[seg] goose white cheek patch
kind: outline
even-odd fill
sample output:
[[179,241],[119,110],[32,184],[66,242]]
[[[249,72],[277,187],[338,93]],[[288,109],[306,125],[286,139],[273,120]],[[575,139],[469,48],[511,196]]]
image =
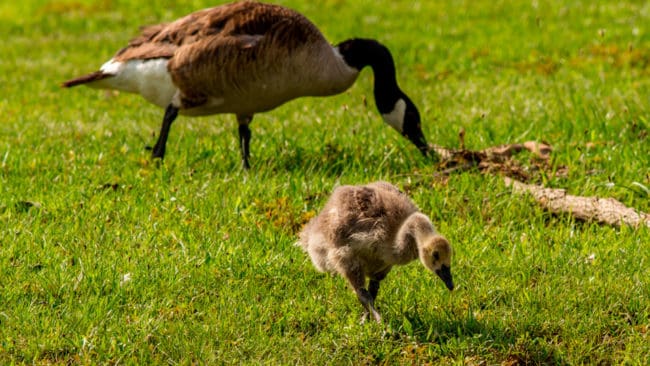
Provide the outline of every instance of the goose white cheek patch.
[[403,132],[403,128],[406,108],[406,102],[402,99],[398,99],[392,111],[386,114],[381,114],[385,122],[401,133]]

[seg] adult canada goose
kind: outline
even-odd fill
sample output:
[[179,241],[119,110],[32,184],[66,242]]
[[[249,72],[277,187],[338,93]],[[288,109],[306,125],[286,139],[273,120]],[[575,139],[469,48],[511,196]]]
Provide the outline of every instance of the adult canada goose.
[[415,144],[424,156],[429,150],[421,129],[419,112],[411,100],[401,90],[397,84],[393,59],[388,49],[376,40],[355,38],[347,40],[335,46],[330,45],[315,25],[298,12],[281,6],[248,1],[243,1],[197,11],[170,23],[144,27],[140,35],[133,39],[98,71],[64,82],[62,86],[69,87],[84,84],[96,88],[113,89],[142,95],[148,101],[165,109],[161,130],[152,153],[152,158],[163,158],[170,127],[178,114],[193,116],[232,113],[237,116],[241,153],[244,167],[249,168],[249,143],[251,136],[249,126],[254,114],[271,110],[290,100],[304,96],[327,96],[341,93],[349,88],[366,65],[374,70],[374,94],[377,107],[386,122]]
[[[314,266],[320,271],[340,274],[348,281],[365,309],[364,320],[370,312],[378,323],[382,319],[374,307],[380,284],[394,265],[404,265],[418,258],[427,269],[437,274],[451,291],[454,287],[450,268],[452,250],[448,241],[438,233],[427,216],[421,213],[411,200],[391,184],[384,182],[377,182],[362,186],[343,186],[336,188],[320,214],[311,220],[300,233],[299,245],[308,253]],[[371,279],[366,290],[366,278]]]

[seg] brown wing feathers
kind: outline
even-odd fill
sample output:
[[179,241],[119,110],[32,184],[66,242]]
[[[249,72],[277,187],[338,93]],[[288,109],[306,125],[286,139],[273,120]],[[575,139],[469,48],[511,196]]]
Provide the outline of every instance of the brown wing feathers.
[[296,43],[304,43],[311,33],[319,34],[318,30],[314,28],[312,32],[283,32],[279,28],[277,32],[272,28],[281,27],[289,30],[297,27],[282,27],[283,22],[303,22],[311,27],[311,23],[299,14],[290,10],[273,5],[244,1],[196,12],[179,19],[175,22],[144,27],[140,35],[130,41],[128,46],[119,51],[114,57],[116,61],[126,61],[132,59],[146,59],[164,57],[172,57],[178,48],[211,39],[217,41],[223,37],[253,35],[264,35],[270,33],[277,35],[281,44],[285,41],[290,41]]

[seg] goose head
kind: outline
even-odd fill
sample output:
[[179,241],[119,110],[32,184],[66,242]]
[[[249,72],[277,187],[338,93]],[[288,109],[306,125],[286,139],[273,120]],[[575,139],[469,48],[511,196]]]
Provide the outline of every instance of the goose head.
[[419,111],[413,102],[400,88],[396,79],[396,73],[394,61],[391,53],[387,47],[375,40],[355,38],[343,42],[336,46],[344,61],[348,66],[360,71],[368,65],[372,68],[374,75],[374,95],[377,108],[385,122],[413,143],[423,155],[427,155],[429,147],[421,128],[421,120]]
[[445,284],[450,291],[454,289],[453,278],[450,270],[452,251],[451,246],[447,240],[441,235],[436,234],[424,240],[419,246],[419,258],[423,265],[429,270],[437,275]]
[[[404,93],[400,91],[400,95],[391,109],[389,101],[380,108],[378,103],[378,108],[385,122],[413,143],[423,155],[427,155],[429,148],[421,128],[421,121],[419,112],[416,106]],[[382,108],[387,112],[381,112]]]

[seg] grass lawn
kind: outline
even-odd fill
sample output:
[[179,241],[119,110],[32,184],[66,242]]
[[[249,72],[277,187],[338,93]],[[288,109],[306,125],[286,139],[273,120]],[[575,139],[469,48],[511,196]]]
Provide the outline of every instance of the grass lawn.
[[[468,172],[435,179],[436,165],[381,121],[373,103],[371,70],[365,70],[354,87],[338,97],[298,99],[253,120],[251,171],[242,172],[234,116],[180,117],[172,127],[164,165],[153,164],[145,147],[154,143],[164,112],[137,96],[81,88],[61,90],[61,81],[95,70],[136,33],[140,25],[170,20],[216,3],[200,0],[164,4],[140,0],[25,0],[0,2],[0,86],[0,364],[189,364],[193,363],[338,364],[650,364],[650,229],[612,228],[544,212],[531,198],[513,196],[500,177]],[[465,146],[475,149],[528,140],[546,141],[554,147],[552,167],[567,167],[567,174],[542,174],[539,183],[578,195],[612,197],[643,212],[650,212],[650,2],[641,1],[452,1],[288,0],[279,2],[305,13],[333,43],[354,36],[378,38],[393,51],[402,88],[420,108],[428,142],[450,147],[458,146],[458,131],[466,129]],[[316,272],[305,254],[293,245],[300,227],[321,208],[334,186],[387,179],[407,192],[455,247],[452,270],[458,289],[451,293],[417,262],[395,269],[382,284],[378,304],[385,323],[358,325],[362,308],[343,280]]]

